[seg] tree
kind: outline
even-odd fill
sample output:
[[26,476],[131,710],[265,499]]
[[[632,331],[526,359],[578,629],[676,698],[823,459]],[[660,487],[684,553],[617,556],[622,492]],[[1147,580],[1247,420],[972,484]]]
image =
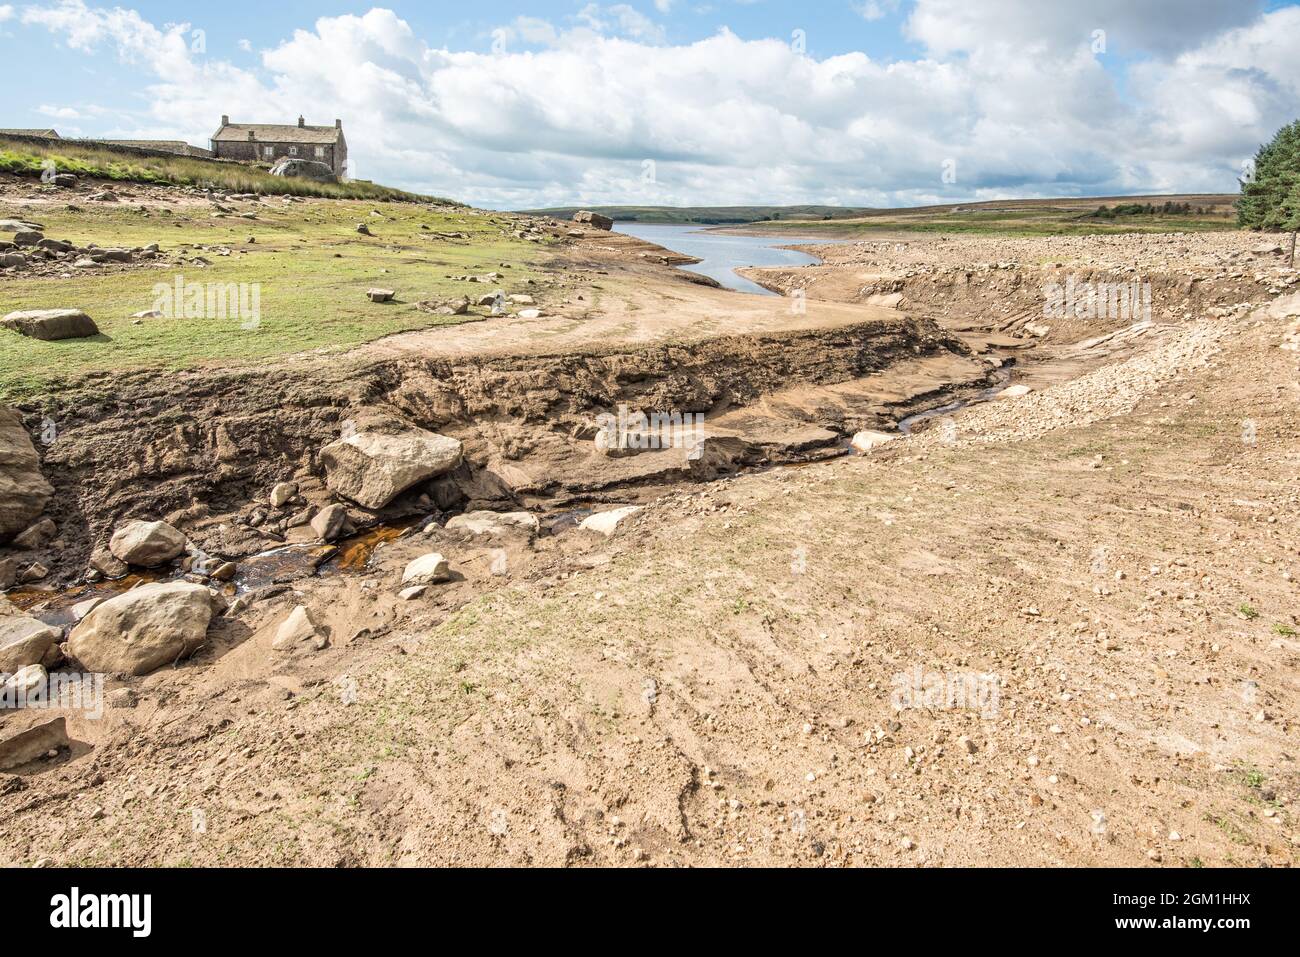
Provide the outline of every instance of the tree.
[[1289,262],[1291,267],[1295,267],[1295,259],[1297,234],[1300,230],[1300,182],[1296,182],[1292,187],[1283,202],[1284,218],[1282,228],[1292,231],[1292,237]]
[[1279,130],[1270,143],[1261,147],[1255,157],[1253,173],[1242,179],[1242,196],[1237,205],[1239,225],[1250,229],[1272,231],[1288,231],[1292,233],[1292,252],[1291,263],[1294,267],[1295,236],[1300,227],[1300,211],[1297,207],[1297,199],[1300,195],[1300,119]]

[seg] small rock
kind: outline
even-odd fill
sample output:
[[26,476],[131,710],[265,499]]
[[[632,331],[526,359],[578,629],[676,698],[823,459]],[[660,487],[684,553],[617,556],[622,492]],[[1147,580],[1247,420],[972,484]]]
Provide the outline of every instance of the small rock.
[[299,489],[297,485],[293,483],[282,482],[277,484],[273,489],[270,495],[270,502],[273,507],[277,508],[282,508],[295,498],[298,494]]
[[316,514],[310,524],[317,537],[324,541],[331,541],[337,538],[347,518],[347,510],[341,505],[335,504],[327,507]]
[[114,557],[130,565],[149,568],[156,567],[174,559],[184,552],[187,538],[178,530],[165,522],[133,521],[119,528],[110,539],[109,549]]
[[860,453],[865,453],[875,448],[893,441],[897,436],[876,431],[864,431],[856,434],[851,441],[851,448]]
[[439,553],[430,553],[414,560],[407,565],[403,573],[402,584],[408,586],[424,586],[446,582],[450,579],[450,563]]

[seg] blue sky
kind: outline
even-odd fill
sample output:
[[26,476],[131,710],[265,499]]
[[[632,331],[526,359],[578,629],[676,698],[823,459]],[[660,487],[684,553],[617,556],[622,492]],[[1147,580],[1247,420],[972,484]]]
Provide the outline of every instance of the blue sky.
[[831,203],[880,206],[1001,197],[1232,190],[1242,163],[1276,128],[1300,114],[1300,9],[1294,4],[1245,0],[980,0],[710,0],[664,0],[366,4],[278,2],[209,4],[76,0],[28,3],[0,0],[0,51],[17,92],[0,111],[0,127],[55,126],[63,135],[180,138],[203,146],[223,113],[248,122],[344,120],[356,175],[495,207],[580,203]]

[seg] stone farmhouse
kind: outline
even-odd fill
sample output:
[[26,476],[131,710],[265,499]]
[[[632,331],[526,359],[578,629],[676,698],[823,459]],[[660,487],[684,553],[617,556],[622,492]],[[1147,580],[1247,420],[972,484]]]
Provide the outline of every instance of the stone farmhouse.
[[272,164],[287,157],[314,161],[327,164],[340,180],[347,179],[347,146],[342,127],[342,121],[337,119],[333,127],[307,126],[303,117],[299,117],[296,125],[252,124],[231,124],[228,116],[223,114],[220,129],[211,137],[211,151],[216,158]]

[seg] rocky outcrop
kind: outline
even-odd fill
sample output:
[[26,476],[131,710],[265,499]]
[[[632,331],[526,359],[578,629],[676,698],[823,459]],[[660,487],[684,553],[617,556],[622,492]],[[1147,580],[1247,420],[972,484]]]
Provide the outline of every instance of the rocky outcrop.
[[186,538],[184,534],[165,522],[133,521],[118,529],[111,538],[109,548],[115,558],[130,565],[149,568],[161,565],[176,558],[185,550]]
[[590,226],[597,229],[608,231],[612,230],[614,223],[613,219],[598,213],[586,210],[577,212],[572,219],[576,223]]
[[12,312],[0,319],[0,326],[30,338],[46,341],[91,337],[100,334],[96,324],[85,312],[75,309],[50,309]]
[[462,444],[457,440],[420,429],[396,434],[359,432],[326,446],[319,454],[326,473],[326,485],[335,492],[367,508],[378,509],[387,505],[400,493],[420,482],[443,474],[457,467],[462,458]]
[[34,519],[40,515],[54,490],[42,475],[39,458],[30,438],[17,414],[7,407],[0,407],[0,543],[6,542],[29,527]]
[[71,632],[67,645],[68,653],[92,672],[144,675],[193,653],[204,641],[212,615],[212,602],[207,587],[181,582],[143,585],[96,606]]

